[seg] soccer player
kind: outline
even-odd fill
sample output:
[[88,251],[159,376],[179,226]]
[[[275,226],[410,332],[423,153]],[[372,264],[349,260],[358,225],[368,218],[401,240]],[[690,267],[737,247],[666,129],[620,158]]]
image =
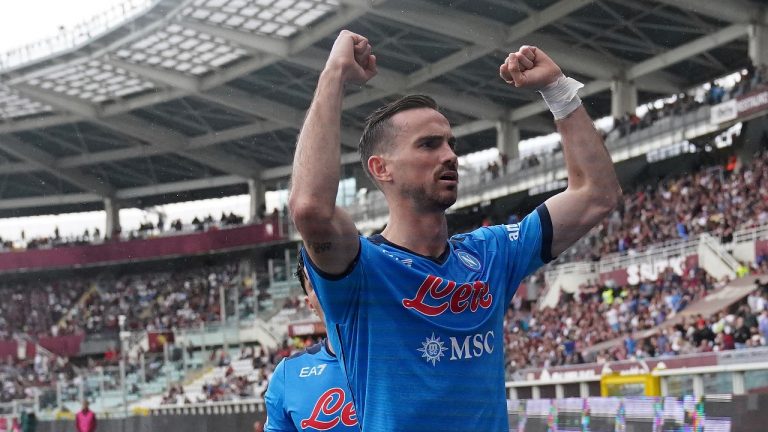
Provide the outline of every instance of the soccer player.
[[448,239],[445,210],[456,202],[459,179],[458,160],[450,125],[429,96],[406,96],[375,111],[367,121],[360,143],[361,160],[368,174],[383,192],[390,210],[389,222],[380,236],[360,237],[351,217],[335,204],[340,175],[340,121],[345,84],[366,82],[376,75],[376,58],[366,37],[342,30],[333,45],[300,134],[295,155],[289,204],[292,218],[305,243],[307,272],[325,313],[330,340],[341,361],[349,381],[362,431],[508,431],[503,360],[503,317],[521,280],[570,246],[613,210],[622,194],[609,154],[576,93],[581,84],[564,76],[559,67],[540,49],[528,45],[508,55],[499,70],[502,79],[516,87],[540,91],[554,118],[561,137],[569,178],[566,190],[550,198],[518,223],[486,227]]
[[[273,373],[265,396],[267,411],[267,419],[263,432],[311,431],[315,430],[352,432],[359,431],[355,410],[346,380],[333,350],[325,338],[319,343],[280,362]],[[307,297],[307,304],[325,324],[324,317],[316,295],[305,273],[302,256],[300,254],[296,274]]]

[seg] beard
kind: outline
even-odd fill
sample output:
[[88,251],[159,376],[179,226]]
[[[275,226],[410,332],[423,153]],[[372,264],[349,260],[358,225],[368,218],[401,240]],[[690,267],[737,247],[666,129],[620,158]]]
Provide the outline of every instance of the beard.
[[401,194],[409,199],[416,204],[416,207],[427,211],[445,211],[455,203],[457,199],[457,187],[449,191],[440,191],[434,190],[430,192],[424,185],[409,187],[404,185],[401,189]]

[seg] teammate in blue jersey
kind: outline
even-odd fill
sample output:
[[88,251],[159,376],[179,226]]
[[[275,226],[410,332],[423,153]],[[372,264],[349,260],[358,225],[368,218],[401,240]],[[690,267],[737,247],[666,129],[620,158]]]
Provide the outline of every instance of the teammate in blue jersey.
[[384,194],[390,210],[389,222],[380,236],[360,237],[350,215],[335,205],[340,176],[340,124],[344,88],[347,83],[364,83],[375,76],[377,60],[366,37],[343,30],[333,45],[300,134],[295,155],[289,204],[293,220],[305,243],[308,274],[325,313],[329,337],[348,378],[362,432],[407,431],[508,431],[504,384],[503,316],[521,280],[570,246],[615,208],[621,193],[612,162],[595,127],[576,94],[581,84],[563,75],[559,67],[539,48],[526,46],[508,56],[499,70],[502,79],[514,86],[540,91],[560,131],[569,180],[566,190],[550,198],[518,223],[481,228],[449,239],[445,211],[456,202],[459,180],[455,140],[448,121],[429,96],[405,96],[375,111],[368,119],[360,143],[361,160],[369,176]]
[[[359,430],[355,410],[345,377],[333,350],[326,339],[280,362],[273,373],[265,396],[267,411],[267,420],[264,432],[331,431],[340,431],[353,432]],[[311,283],[307,280],[301,255],[298,261],[297,276],[306,295],[309,307],[324,321],[324,317]]]

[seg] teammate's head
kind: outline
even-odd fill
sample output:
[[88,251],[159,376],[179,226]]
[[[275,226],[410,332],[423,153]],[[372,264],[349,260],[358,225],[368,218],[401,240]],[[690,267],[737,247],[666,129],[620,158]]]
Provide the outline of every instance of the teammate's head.
[[315,312],[323,323],[325,324],[324,314],[315,293],[310,280],[307,276],[304,261],[303,254],[300,252],[298,256],[297,263],[296,275],[306,296],[306,301],[309,308]]
[[379,108],[368,117],[360,143],[361,161],[367,173],[388,197],[394,195],[410,200],[418,206],[444,210],[455,202],[458,177],[457,168],[457,159],[454,149],[455,141],[447,119],[438,110],[438,106],[432,98],[422,95],[410,95],[399,99]]

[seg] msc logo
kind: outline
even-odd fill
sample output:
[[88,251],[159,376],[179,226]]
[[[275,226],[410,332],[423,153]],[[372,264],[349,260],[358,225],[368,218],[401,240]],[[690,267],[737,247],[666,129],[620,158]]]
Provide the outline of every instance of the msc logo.
[[466,336],[461,342],[455,337],[449,337],[451,344],[451,355],[450,360],[456,360],[469,359],[483,356],[485,354],[490,354],[494,351],[493,341],[495,336],[493,331],[489,331],[484,334],[480,333]]
[[317,376],[321,375],[327,366],[328,365],[322,364],[321,365],[310,367],[304,367],[300,369],[299,377],[303,378],[311,376]]
[[519,224],[515,223],[515,224],[504,225],[508,233],[508,237],[510,241],[517,241],[519,237],[519,233],[520,229]]
[[442,352],[448,350],[448,348],[444,347],[444,343],[441,341],[440,337],[435,337],[434,332],[430,338],[426,338],[424,342],[422,342],[422,347],[417,350],[422,353],[422,357],[429,363],[430,361],[434,367],[437,361],[440,361],[445,354]]
[[[486,331],[488,332],[469,335],[462,338],[449,336],[450,346],[450,361],[478,358],[490,354],[494,353],[494,343],[495,335],[493,331]],[[446,355],[444,352],[449,350],[441,339],[432,332],[432,336],[427,338],[421,342],[421,346],[418,350],[426,361],[434,366]]]
[[478,259],[469,253],[465,251],[456,251],[457,255],[463,264],[468,268],[473,271],[478,272],[482,269],[482,265]]

